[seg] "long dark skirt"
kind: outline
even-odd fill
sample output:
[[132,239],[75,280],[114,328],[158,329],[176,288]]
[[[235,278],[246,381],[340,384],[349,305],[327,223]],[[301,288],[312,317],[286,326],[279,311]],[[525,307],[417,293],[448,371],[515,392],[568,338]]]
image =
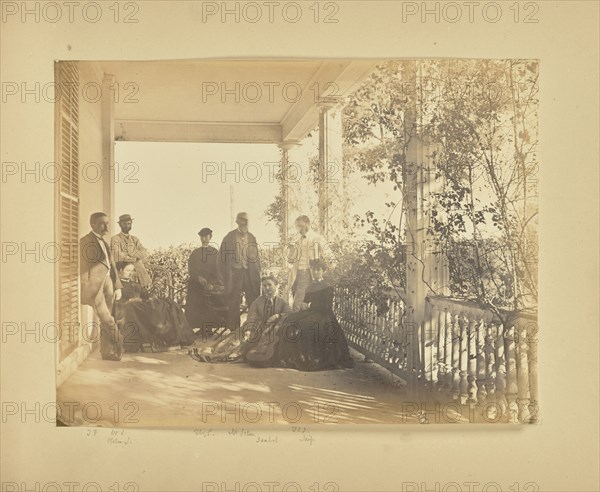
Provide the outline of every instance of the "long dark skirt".
[[153,347],[166,348],[177,343],[187,345],[194,341],[195,336],[189,324],[181,307],[169,299],[151,299],[145,301],[141,300],[131,301],[117,306],[117,313],[120,329],[124,338],[124,347],[127,352],[136,352],[140,350],[143,344],[152,344]]
[[278,326],[277,335],[278,339],[274,359],[274,364],[283,367],[292,368],[303,371],[315,371],[328,369],[353,367],[353,361],[350,356],[346,338],[333,312],[327,311],[306,310],[293,313],[287,316]]

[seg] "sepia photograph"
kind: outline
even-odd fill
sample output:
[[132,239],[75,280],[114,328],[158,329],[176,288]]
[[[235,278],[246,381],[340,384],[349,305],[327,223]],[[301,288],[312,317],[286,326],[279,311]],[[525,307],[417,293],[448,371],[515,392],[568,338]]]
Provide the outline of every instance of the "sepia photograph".
[[406,60],[89,62],[57,61],[56,70],[56,221],[60,258],[56,265],[58,321],[61,331],[56,353],[58,425],[193,427],[204,424],[441,423],[537,423],[539,410],[537,387],[538,62],[534,60],[438,60]]
[[0,0],[0,492],[598,492],[600,488],[600,303],[600,90],[600,2],[587,0],[452,1],[448,0],[82,0]]

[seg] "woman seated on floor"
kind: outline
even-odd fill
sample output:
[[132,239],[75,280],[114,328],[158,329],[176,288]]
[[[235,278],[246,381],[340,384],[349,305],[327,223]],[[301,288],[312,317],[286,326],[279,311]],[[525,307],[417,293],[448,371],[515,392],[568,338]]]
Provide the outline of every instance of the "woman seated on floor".
[[180,306],[170,299],[160,299],[150,298],[148,292],[139,285],[133,278],[135,270],[134,264],[129,262],[118,262],[116,266],[123,287],[121,299],[115,303],[115,312],[119,328],[124,338],[124,347],[127,352],[136,352],[143,348],[143,344],[149,344],[153,350],[158,349],[166,349],[172,345],[179,344],[183,346],[189,345],[194,341],[195,336]]
[[284,299],[278,296],[278,280],[273,276],[265,276],[261,281],[263,294],[256,299],[250,306],[247,319],[238,331],[228,333],[204,350],[195,348],[189,354],[197,360],[205,362],[229,362],[242,361],[250,350],[262,340],[272,339],[278,322],[290,312],[290,307]]
[[302,310],[289,314],[276,325],[274,336],[261,338],[248,352],[246,358],[251,365],[266,367],[285,367],[305,371],[314,371],[328,369],[353,367],[353,361],[350,356],[346,338],[333,312],[333,287],[322,278],[327,268],[322,260],[311,260],[310,269],[313,281],[306,291]]

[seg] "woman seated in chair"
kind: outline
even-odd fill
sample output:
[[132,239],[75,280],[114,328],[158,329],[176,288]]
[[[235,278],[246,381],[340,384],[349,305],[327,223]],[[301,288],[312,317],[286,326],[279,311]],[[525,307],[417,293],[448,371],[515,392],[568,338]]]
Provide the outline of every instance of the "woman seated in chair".
[[287,302],[282,298],[278,296],[278,280],[273,276],[265,276],[261,281],[263,294],[251,304],[246,321],[239,330],[230,332],[205,350],[197,348],[189,353],[194,359],[206,362],[229,362],[242,361],[245,357],[247,352],[258,345],[271,345],[264,342],[273,339],[276,325],[291,311]]
[[274,340],[275,346],[268,350],[259,343],[248,352],[247,359],[251,365],[285,367],[305,371],[315,371],[328,369],[353,367],[353,361],[350,356],[346,338],[336,318],[332,308],[333,300],[333,287],[322,279],[327,267],[322,260],[311,260],[310,267],[313,283],[307,288],[302,309],[287,316],[277,325]]
[[134,264],[129,262],[118,262],[116,266],[123,286],[121,299],[115,305],[115,312],[119,328],[124,337],[124,347],[127,352],[136,352],[144,348],[144,344],[149,344],[152,350],[164,350],[172,345],[179,344],[183,346],[191,344],[195,337],[182,309],[173,300],[150,298],[148,292],[132,279],[135,271]]

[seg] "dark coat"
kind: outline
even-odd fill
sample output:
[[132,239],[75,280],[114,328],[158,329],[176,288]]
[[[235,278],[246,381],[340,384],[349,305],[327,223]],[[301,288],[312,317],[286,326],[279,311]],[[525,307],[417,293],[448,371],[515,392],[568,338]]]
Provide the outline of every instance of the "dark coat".
[[204,287],[209,284],[215,287],[223,285],[219,261],[219,252],[212,246],[196,248],[191,254],[188,260],[188,271],[189,275],[188,288],[188,292],[192,290],[204,294]]
[[238,242],[239,232],[235,229],[227,234],[222,241],[219,253],[219,258],[221,266],[221,272],[225,290],[225,295],[230,295],[232,287],[232,269],[241,263],[242,254],[247,257],[248,271],[255,292],[260,293],[260,274],[261,276],[260,256],[257,242],[255,236],[249,232],[247,234],[247,246],[243,252]]

